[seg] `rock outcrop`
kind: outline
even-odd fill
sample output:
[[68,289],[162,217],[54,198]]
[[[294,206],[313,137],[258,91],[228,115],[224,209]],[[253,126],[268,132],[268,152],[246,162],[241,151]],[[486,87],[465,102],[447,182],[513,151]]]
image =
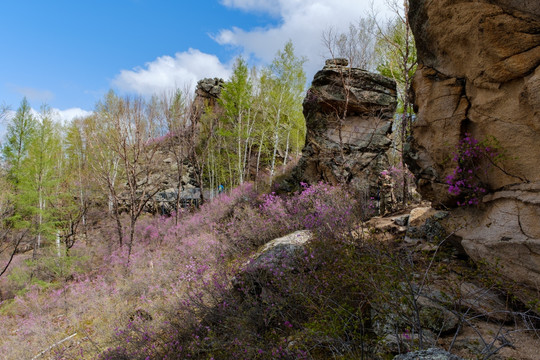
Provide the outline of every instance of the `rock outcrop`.
[[452,157],[461,140],[468,134],[479,141],[490,138],[497,140],[500,156],[494,165],[485,160],[482,172],[474,175],[484,184],[488,194],[481,199],[479,207],[455,210],[447,224],[449,232],[456,230],[465,250],[472,258],[496,264],[507,277],[535,288],[540,288],[540,149],[540,24],[540,2],[511,0],[442,0],[436,1],[410,0],[409,15],[418,50],[419,66],[413,81],[413,88],[417,118],[413,126],[408,163],[417,178],[418,191],[435,206],[455,207],[457,198],[450,193],[446,181],[457,166]]
[[248,291],[253,292],[258,295],[264,291],[269,291],[266,289],[277,272],[281,271],[295,269],[297,258],[305,250],[308,243],[312,238],[312,233],[307,230],[301,230],[273,240],[262,246],[249,260],[243,267],[241,271],[231,280],[234,287],[242,292]]
[[224,85],[224,80],[219,78],[204,78],[197,83],[193,105],[193,116],[196,123],[200,118],[208,109],[217,114],[222,107],[217,103]]
[[358,189],[376,196],[377,182],[381,171],[388,168],[388,159],[386,154],[392,142],[387,135],[391,132],[393,115],[396,107],[396,84],[392,79],[357,68],[350,68],[346,59],[332,59],[326,61],[324,68],[317,72],[303,104],[307,130],[306,143],[299,163],[293,174],[295,180],[311,183],[322,181],[333,183],[351,183]]
[[[138,189],[137,196],[142,196],[143,192],[153,196],[147,195],[144,199],[149,199],[143,210],[149,213],[164,215],[170,215],[176,208],[178,194],[180,188],[180,199],[179,206],[184,207],[195,206],[199,204],[201,196],[197,181],[194,167],[185,158],[180,164],[175,160],[174,153],[169,149],[173,146],[178,146],[172,137],[164,137],[155,142],[159,149],[156,153],[153,164],[154,168],[148,180],[142,178],[139,185],[146,184]],[[124,185],[125,190],[119,194],[119,204],[121,212],[129,210],[130,200],[128,184]]]

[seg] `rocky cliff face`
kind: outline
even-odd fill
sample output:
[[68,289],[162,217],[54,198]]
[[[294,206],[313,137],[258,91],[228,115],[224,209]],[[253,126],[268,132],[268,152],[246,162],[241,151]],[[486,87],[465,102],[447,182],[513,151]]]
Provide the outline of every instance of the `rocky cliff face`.
[[413,126],[408,163],[417,178],[419,192],[436,206],[456,206],[457,198],[448,191],[447,177],[452,175],[457,163],[451,160],[461,140],[468,134],[479,141],[490,138],[498,142],[499,153],[504,155],[493,164],[484,158],[483,171],[474,175],[485,187],[488,194],[481,199],[478,207],[455,210],[448,226],[461,237],[464,248],[471,257],[502,265],[501,271],[512,279],[535,288],[540,287],[540,165],[540,20],[540,2],[524,0],[410,0],[409,16],[418,47],[419,67],[413,82],[417,119]]
[[306,144],[298,165],[294,172],[295,180],[314,183],[322,180],[333,184],[340,183],[351,183],[358,189],[376,195],[378,178],[381,171],[388,168],[387,152],[392,141],[386,136],[391,132],[393,115],[396,107],[396,85],[394,81],[383,76],[371,73],[361,69],[349,67],[346,59],[332,59],[327,61],[325,67],[316,74],[303,104],[307,128]]

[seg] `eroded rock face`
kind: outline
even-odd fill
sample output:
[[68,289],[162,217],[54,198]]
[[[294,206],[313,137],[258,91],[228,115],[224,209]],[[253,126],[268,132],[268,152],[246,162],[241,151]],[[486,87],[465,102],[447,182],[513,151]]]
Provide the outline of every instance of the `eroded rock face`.
[[473,259],[484,260],[502,269],[502,273],[510,278],[537,289],[540,285],[540,166],[540,19],[540,2],[511,0],[440,0],[436,1],[410,0],[410,18],[418,49],[419,67],[413,81],[417,119],[413,127],[408,163],[417,178],[418,191],[435,206],[455,207],[457,199],[449,193],[445,178],[452,173],[457,164],[451,160],[457,146],[467,132],[480,141],[493,136],[499,143],[504,156],[495,166],[485,165],[486,171],[478,175],[488,190],[479,207],[454,211],[448,224],[450,233],[456,230],[466,251]]
[[198,142],[201,131],[201,121],[204,115],[208,115],[217,118],[222,114],[223,109],[218,100],[219,100],[224,84],[224,80],[220,78],[204,78],[198,82],[195,91],[195,95],[191,110],[191,119],[195,127],[195,142]]
[[476,261],[484,260],[493,265],[495,269],[505,276],[533,289],[540,289],[540,182],[528,184],[518,184],[485,196],[483,206],[478,209],[461,209],[455,210],[445,227],[457,229],[456,235],[462,238],[461,244],[465,250]]
[[387,135],[391,132],[393,115],[396,107],[396,86],[394,80],[356,68],[350,68],[346,59],[332,59],[327,61],[325,67],[316,74],[303,104],[307,128],[306,145],[303,151],[303,155],[294,173],[295,180],[311,183],[322,181],[334,184],[341,183],[349,183],[369,193],[376,193],[378,177],[381,171],[388,168],[388,160],[386,154],[391,142]]
[[[195,170],[193,166],[186,159],[178,164],[170,150],[171,146],[178,146],[174,138],[172,137],[165,137],[157,141],[157,145],[159,149],[154,157],[153,166],[155,167],[149,179],[141,179],[141,184],[146,183],[145,187],[141,186],[136,196],[141,196],[144,190],[145,194],[153,194],[145,206],[143,210],[148,213],[164,215],[170,215],[176,208],[179,190],[180,187],[180,206],[184,207],[198,205],[200,198],[200,189],[197,184]],[[130,201],[128,189],[128,185],[124,184],[126,190],[119,194],[120,212],[129,211]],[[177,171],[181,165],[181,172]],[[178,178],[181,173],[181,179]]]
[[438,204],[452,205],[453,200],[448,194],[445,178],[452,173],[455,164],[450,159],[464,133],[470,133],[480,141],[491,135],[499,141],[507,156],[499,163],[505,172],[493,167],[483,179],[492,190],[524,181],[540,181],[540,169],[537,165],[540,159],[540,68],[540,2],[534,2],[503,0],[466,1],[446,0],[437,1],[411,0],[410,19],[417,43],[420,66],[414,78],[413,87],[418,118],[413,128],[413,139],[410,163],[419,179],[419,191],[427,198]]
[[195,92],[194,107],[194,113],[197,121],[203,113],[209,108],[216,112],[219,107],[218,100],[221,94],[224,84],[224,80],[219,78],[206,78],[199,81],[196,88]]

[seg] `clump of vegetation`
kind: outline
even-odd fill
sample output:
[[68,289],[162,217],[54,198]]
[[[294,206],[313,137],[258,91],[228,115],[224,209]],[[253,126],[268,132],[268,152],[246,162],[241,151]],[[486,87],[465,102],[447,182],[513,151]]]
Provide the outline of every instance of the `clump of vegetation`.
[[496,139],[492,137],[487,138],[483,141],[479,141],[470,134],[466,133],[457,146],[456,151],[453,156],[452,161],[456,163],[456,167],[451,175],[447,176],[446,181],[449,186],[448,190],[452,195],[459,196],[461,200],[457,202],[457,206],[469,206],[478,205],[481,199],[488,190],[482,180],[486,176],[488,169],[499,161],[502,156],[501,150]]

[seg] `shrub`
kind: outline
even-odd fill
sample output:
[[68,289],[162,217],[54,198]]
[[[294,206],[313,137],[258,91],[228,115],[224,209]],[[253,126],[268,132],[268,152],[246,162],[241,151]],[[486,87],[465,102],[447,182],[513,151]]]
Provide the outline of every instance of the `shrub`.
[[322,236],[335,236],[348,231],[350,226],[355,220],[357,201],[347,190],[339,186],[332,186],[321,182],[315,185],[301,184],[303,189],[289,197],[279,196],[273,193],[264,196],[264,201],[260,206],[262,213],[265,217],[265,225],[279,230],[279,236],[301,229],[311,230],[318,233]]
[[457,164],[452,174],[447,176],[446,182],[449,186],[448,192],[453,195],[458,196],[460,200],[456,201],[458,206],[467,206],[478,205],[480,200],[487,191],[487,187],[481,178],[486,176],[488,168],[501,159],[502,155],[498,141],[493,137],[489,137],[480,142],[469,133],[466,133],[464,138],[460,140],[452,159]]

